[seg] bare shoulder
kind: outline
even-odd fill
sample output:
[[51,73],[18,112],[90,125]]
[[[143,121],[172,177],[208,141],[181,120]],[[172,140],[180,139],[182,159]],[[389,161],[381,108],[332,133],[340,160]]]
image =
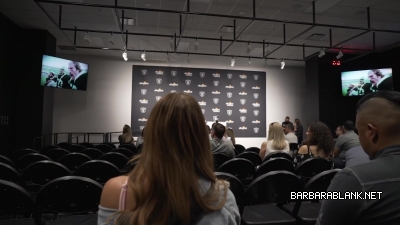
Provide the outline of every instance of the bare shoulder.
[[298,154],[307,154],[308,153],[308,149],[307,145],[303,145],[303,147],[302,145],[298,151]]
[[128,176],[118,176],[107,181],[103,188],[100,205],[104,207],[109,208],[118,209],[119,203],[119,198],[121,190],[123,186],[123,185],[128,178]]

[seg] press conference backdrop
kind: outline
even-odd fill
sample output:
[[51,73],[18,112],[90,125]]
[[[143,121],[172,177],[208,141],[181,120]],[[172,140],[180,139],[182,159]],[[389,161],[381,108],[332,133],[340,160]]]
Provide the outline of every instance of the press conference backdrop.
[[198,102],[202,110],[206,121],[214,121],[218,115],[220,121],[226,122],[227,126],[233,128],[236,137],[266,137],[266,72],[261,72],[230,70],[204,69],[198,68],[163,67],[146,66],[133,66],[132,91],[132,112],[131,125],[133,130],[143,129],[146,125],[147,120],[152,108],[161,97],[172,92],[183,92],[192,95]]

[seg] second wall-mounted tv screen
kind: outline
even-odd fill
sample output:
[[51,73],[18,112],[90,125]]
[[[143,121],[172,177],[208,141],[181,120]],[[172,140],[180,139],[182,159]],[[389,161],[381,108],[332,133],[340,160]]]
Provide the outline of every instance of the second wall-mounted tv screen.
[[83,63],[71,60],[64,59],[46,55],[43,55],[42,65],[41,80],[41,86],[58,88],[78,90],[82,90],[86,91],[87,86],[88,68],[88,64]]
[[353,71],[341,72],[342,90],[342,96],[363,96],[372,92],[384,90],[393,90],[392,68],[384,68],[382,69],[376,69]]

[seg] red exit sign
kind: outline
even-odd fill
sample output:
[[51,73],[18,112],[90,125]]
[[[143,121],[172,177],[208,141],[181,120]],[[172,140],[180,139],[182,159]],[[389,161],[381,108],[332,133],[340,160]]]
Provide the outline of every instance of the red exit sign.
[[333,60],[332,63],[333,66],[340,66],[341,64],[342,63],[338,60]]

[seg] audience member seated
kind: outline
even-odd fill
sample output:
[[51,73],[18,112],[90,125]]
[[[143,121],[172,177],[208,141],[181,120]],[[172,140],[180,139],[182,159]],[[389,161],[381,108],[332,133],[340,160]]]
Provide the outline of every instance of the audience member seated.
[[297,136],[298,140],[298,144],[301,145],[303,140],[303,127],[299,119],[295,119],[295,135]]
[[123,130],[123,134],[118,137],[120,145],[121,144],[129,143],[133,144],[134,142],[134,140],[132,136],[132,131],[130,126],[128,125],[124,125]]
[[235,140],[235,136],[232,128],[230,127],[229,127],[226,132],[227,136],[227,138],[229,141],[230,139],[233,145],[237,144],[236,143]]
[[292,124],[287,124],[285,128],[285,134],[286,132],[285,139],[290,143],[288,144],[293,143],[299,144],[298,143],[298,139],[294,132],[294,129]]
[[206,125],[208,129],[208,132],[209,140],[212,140],[211,134],[211,130],[209,126],[207,125]]
[[283,132],[282,127],[279,123],[273,123],[271,127],[271,124],[270,127],[268,137],[269,135],[268,140],[262,143],[259,154],[262,159],[269,154],[275,152],[284,152],[289,154],[290,150],[289,142],[285,140],[284,130]]
[[331,182],[327,192],[338,192],[342,195],[347,192],[356,193],[360,193],[363,198],[334,200],[323,200],[317,225],[358,224],[368,225],[377,224],[400,224],[400,181],[400,137],[400,93],[392,91],[379,91],[366,95],[358,102],[357,107],[356,125],[362,147],[371,160],[370,162],[351,167],[346,168],[337,173]]
[[340,127],[339,125],[335,131],[336,137],[338,137],[334,139],[334,143],[336,144],[337,138],[344,133],[343,128],[344,130],[343,125],[340,125]]
[[306,133],[307,137],[305,141],[304,145],[301,146],[295,159],[295,163],[298,164],[307,159],[315,157],[320,157],[332,161],[332,152],[334,147],[333,142],[333,138],[330,130],[324,123],[320,122],[313,122],[309,124],[308,129]]
[[350,167],[365,163],[370,162],[369,156],[365,153],[362,147],[363,146],[358,146],[346,151],[345,158],[346,156],[345,168]]
[[210,140],[210,144],[212,152],[215,153],[223,153],[230,157],[230,158],[234,158],[235,156],[234,147],[231,141],[227,139],[223,139],[225,132],[225,126],[221,124],[217,123],[219,124],[214,125],[211,132],[212,140]]
[[143,144],[144,140],[144,129],[146,128],[143,128],[141,132],[141,136],[137,138],[136,142],[136,146],[139,150],[139,146]]
[[144,136],[146,143],[135,167],[127,176],[121,176],[111,179],[105,184],[101,198],[98,215],[98,225],[157,224],[222,224],[233,225],[240,224],[240,217],[235,198],[225,181],[219,181],[214,174],[213,159],[203,115],[199,104],[192,96],[182,93],[171,93],[160,99],[153,108],[149,116]]
[[335,168],[344,168],[345,164],[345,155],[346,151],[354,147],[360,146],[359,136],[354,132],[355,127],[353,122],[349,120],[346,120],[343,126],[344,133],[339,136],[335,144],[334,153],[334,158]]

